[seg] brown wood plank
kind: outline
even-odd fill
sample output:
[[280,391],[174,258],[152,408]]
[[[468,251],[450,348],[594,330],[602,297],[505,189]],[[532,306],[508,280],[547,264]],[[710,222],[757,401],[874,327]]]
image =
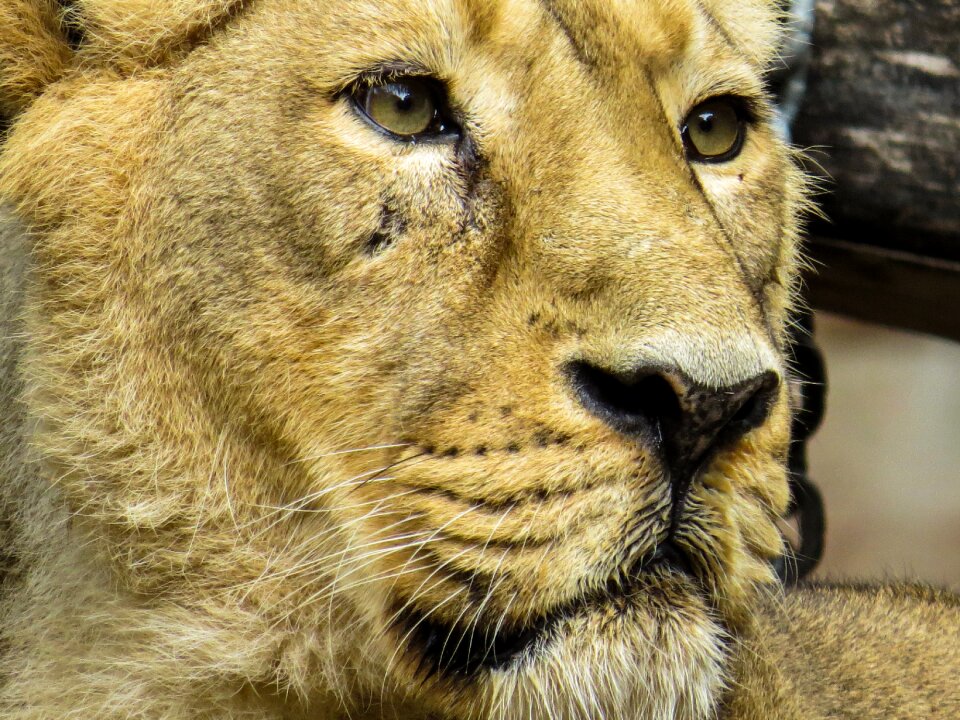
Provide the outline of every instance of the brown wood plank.
[[960,262],[960,0],[817,0],[807,91],[793,131],[797,143],[808,148],[829,175],[822,203],[838,235],[862,242]]
[[960,341],[960,262],[935,259],[907,252],[878,248],[863,244],[818,236],[810,238],[807,244],[807,253],[817,267],[817,272],[809,274],[805,279],[807,286],[806,296],[815,308],[836,312],[868,321],[934,334]]

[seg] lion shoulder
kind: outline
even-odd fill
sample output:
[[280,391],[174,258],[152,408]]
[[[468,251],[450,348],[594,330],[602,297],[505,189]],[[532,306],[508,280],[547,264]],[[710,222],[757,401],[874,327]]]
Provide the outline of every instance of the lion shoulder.
[[778,718],[819,718],[951,718],[960,716],[960,687],[954,671],[960,663],[960,596],[947,591],[910,583],[880,585],[858,584],[808,584],[768,603],[759,615],[752,639],[743,645],[737,673],[738,684],[729,701],[729,718],[739,720],[758,720],[775,711]]

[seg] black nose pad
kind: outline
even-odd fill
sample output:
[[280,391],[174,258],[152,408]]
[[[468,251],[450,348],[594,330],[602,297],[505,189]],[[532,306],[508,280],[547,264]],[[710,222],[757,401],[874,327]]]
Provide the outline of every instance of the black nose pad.
[[696,470],[711,451],[735,441],[751,430],[765,423],[778,392],[779,380],[777,373],[769,371],[731,386],[712,388],[689,381],[681,373],[652,368],[640,368],[626,375],[614,373],[584,362],[573,362],[568,367],[568,373],[580,401],[585,408],[621,434],[638,438],[659,448],[675,482],[683,482]]

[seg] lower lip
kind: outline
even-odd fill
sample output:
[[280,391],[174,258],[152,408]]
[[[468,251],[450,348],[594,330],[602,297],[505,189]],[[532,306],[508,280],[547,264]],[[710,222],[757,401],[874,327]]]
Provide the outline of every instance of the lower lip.
[[[402,612],[397,622],[397,631],[419,649],[419,670],[427,675],[469,678],[480,672],[502,670],[533,655],[537,647],[543,644],[564,620],[631,596],[630,583],[615,583],[611,580],[611,585],[595,594],[558,608],[513,633],[497,635],[494,642],[489,642],[484,631],[480,631],[476,625],[470,634],[435,621],[413,609]],[[665,573],[695,579],[695,575],[689,559],[670,542],[665,544],[650,558],[636,567],[627,577],[638,580]]]

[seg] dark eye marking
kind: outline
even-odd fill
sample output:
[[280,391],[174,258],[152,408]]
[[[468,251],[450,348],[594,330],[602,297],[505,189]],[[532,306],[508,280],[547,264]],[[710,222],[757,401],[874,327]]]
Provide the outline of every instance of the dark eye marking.
[[379,227],[366,241],[364,249],[367,255],[374,256],[385,251],[397,241],[406,231],[407,223],[404,217],[397,211],[386,205],[382,209]]

